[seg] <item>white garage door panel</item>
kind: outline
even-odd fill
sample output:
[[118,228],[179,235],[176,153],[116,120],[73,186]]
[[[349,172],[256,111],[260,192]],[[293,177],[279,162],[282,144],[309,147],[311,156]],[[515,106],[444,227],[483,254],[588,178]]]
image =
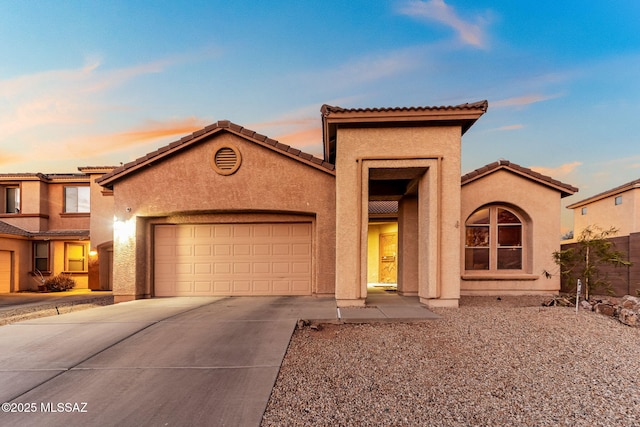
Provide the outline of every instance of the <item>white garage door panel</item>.
[[219,295],[311,295],[311,223],[274,223],[269,224],[234,224],[158,225],[155,229],[154,249],[155,263],[154,270],[155,296]]

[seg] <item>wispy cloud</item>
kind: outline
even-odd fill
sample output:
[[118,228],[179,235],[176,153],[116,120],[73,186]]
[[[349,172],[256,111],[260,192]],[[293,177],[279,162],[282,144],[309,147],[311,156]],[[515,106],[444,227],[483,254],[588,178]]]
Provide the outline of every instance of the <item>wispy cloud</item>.
[[509,107],[520,107],[532,104],[562,97],[564,94],[559,93],[555,94],[547,95],[537,94],[533,94],[525,95],[517,97],[509,98],[497,101],[491,101],[490,106],[494,108]]
[[463,43],[480,48],[485,48],[487,43],[483,25],[484,20],[478,17],[475,22],[467,21],[460,17],[457,11],[443,0],[430,0],[426,1],[414,0],[402,2],[398,9],[399,13],[421,20],[434,21],[450,27],[456,32]]
[[77,137],[65,144],[69,151],[76,153],[78,157],[89,156],[97,156],[101,154],[112,154],[117,151],[147,145],[148,143],[171,137],[180,137],[186,135],[202,128],[208,124],[204,120],[193,117],[171,120],[159,122],[160,121],[149,121],[135,128],[126,131],[109,134]]
[[23,162],[27,159],[24,154],[18,154],[4,150],[0,152],[0,166],[11,165],[17,163]]
[[158,65],[140,66],[116,70],[100,72],[98,63],[92,62],[78,69],[54,70],[22,76],[0,82],[0,97],[4,102],[0,109],[0,136],[5,137],[29,129],[47,125],[66,125],[92,122],[96,111],[101,110],[100,101],[96,93],[145,73],[158,72]]
[[575,161],[566,163],[556,167],[533,166],[529,168],[534,171],[553,178],[560,179],[566,178],[576,171],[578,167],[582,165],[583,163],[579,161]]
[[121,86],[141,76],[162,72],[171,66],[189,61],[196,60],[193,53],[169,56],[158,60],[126,67],[107,69],[103,67],[103,61],[97,56],[87,58],[81,67],[64,69],[49,70],[15,77],[0,81],[0,141],[4,138],[26,130],[49,125],[70,125],[96,122],[97,114],[113,108],[104,99],[110,89]]
[[280,135],[275,138],[282,143],[292,146],[313,155],[322,157],[322,132],[321,127],[317,126],[313,128],[307,128],[299,130],[286,134]]
[[302,150],[311,154],[318,155],[322,155],[322,130],[318,118],[320,109],[319,105],[310,105],[288,113],[273,120],[266,122],[256,123],[249,125],[253,130],[256,130],[280,142]]
[[512,124],[514,125],[509,125],[503,126],[496,128],[490,130],[492,131],[507,131],[523,129],[524,127],[524,125],[520,124]]
[[402,49],[395,51],[369,55],[353,59],[333,69],[323,72],[323,80],[342,87],[347,87],[375,82],[385,78],[393,77],[418,68],[421,63],[420,58],[422,55],[413,49]]

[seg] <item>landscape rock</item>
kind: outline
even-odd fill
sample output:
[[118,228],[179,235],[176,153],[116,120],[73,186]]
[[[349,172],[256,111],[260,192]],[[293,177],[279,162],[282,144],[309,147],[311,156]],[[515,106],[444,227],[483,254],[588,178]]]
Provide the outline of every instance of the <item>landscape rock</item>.
[[613,305],[605,303],[596,303],[594,307],[594,311],[599,314],[602,314],[608,316],[614,317],[616,313],[616,309]]
[[619,300],[615,299],[606,300],[608,299],[595,300],[591,302],[583,301],[580,303],[585,309],[589,304],[596,313],[604,315],[618,319],[622,323],[629,326],[640,327],[640,298],[629,295],[626,295]]
[[634,310],[625,308],[621,308],[618,316],[618,320],[624,324],[630,326],[638,327],[640,324],[638,321],[639,313],[637,310]]

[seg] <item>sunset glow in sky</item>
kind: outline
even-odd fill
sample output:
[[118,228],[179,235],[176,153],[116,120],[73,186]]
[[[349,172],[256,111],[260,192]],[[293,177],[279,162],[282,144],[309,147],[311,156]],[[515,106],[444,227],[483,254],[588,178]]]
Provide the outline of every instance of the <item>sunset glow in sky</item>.
[[429,0],[218,1],[214,0],[169,1],[5,0],[0,3],[0,172],[76,172],[78,166],[105,166],[123,164],[218,120],[226,119],[316,155],[321,155],[320,106],[324,103],[348,108],[451,105],[488,99],[489,111],[463,136],[462,174],[502,158],[581,188],[577,194],[564,201],[565,205],[640,177],[640,139],[636,125],[640,114],[640,0],[591,1]]

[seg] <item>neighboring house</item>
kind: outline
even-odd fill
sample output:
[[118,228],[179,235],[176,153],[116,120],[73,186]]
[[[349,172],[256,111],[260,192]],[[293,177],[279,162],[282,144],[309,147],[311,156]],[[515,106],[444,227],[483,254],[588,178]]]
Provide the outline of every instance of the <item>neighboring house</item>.
[[[559,281],[539,278],[542,268],[548,268],[552,252],[559,249],[560,199],[577,189],[512,164],[502,163],[482,176],[469,177],[460,185],[461,137],[486,110],[487,102],[453,106],[376,109],[346,109],[324,105],[322,111],[324,155],[318,158],[227,121],[220,121],[97,178],[98,183],[114,193],[113,291],[116,301],[171,295],[308,295],[334,297],[339,306],[364,305],[368,284],[396,282],[398,294],[418,296],[425,305],[456,307],[461,293],[553,293],[559,290]],[[520,224],[521,242],[511,232],[509,269],[488,263],[486,275],[465,258],[465,224],[474,210],[506,206]]]
[[617,235],[622,236],[640,232],[640,178],[604,192],[595,195],[567,206],[567,208],[573,210],[574,226],[574,238],[577,238],[586,227],[594,225],[607,229],[614,226],[618,231]]
[[[542,269],[550,269],[551,253],[559,249],[560,199],[578,189],[502,160],[460,178],[462,136],[487,109],[487,101],[476,103],[437,107],[346,109],[326,105],[322,107],[323,157],[316,157],[230,122],[222,120],[118,168],[81,168],[91,193],[91,215],[85,218],[90,229],[92,255],[86,270],[88,288],[113,290],[116,302],[160,296],[231,295],[306,295],[335,298],[338,306],[363,306],[370,284],[397,284],[397,293],[417,297],[428,306],[457,307],[460,295],[554,293],[559,290],[559,280],[541,278]],[[15,235],[14,244],[33,237]]]
[[[48,174],[36,173],[14,174],[0,174],[0,194],[2,198],[2,210],[0,214],[0,293],[36,289],[42,279],[60,273],[70,274],[76,282],[78,288],[88,288],[90,284],[89,274],[92,256],[90,240],[91,216],[91,192],[100,190],[99,186],[91,181],[92,175],[81,169],[83,173],[67,174]],[[107,168],[100,171],[99,176],[113,168]]]
[[[632,263],[631,267],[604,268],[603,272],[608,273],[615,295],[634,294],[640,290],[640,179],[635,180],[569,205],[568,208],[573,210],[574,226],[573,236],[576,240],[587,226],[596,226],[605,230],[612,227],[618,230],[615,237],[611,239],[617,250],[624,252]],[[563,248],[567,248],[575,239],[563,243]]]

